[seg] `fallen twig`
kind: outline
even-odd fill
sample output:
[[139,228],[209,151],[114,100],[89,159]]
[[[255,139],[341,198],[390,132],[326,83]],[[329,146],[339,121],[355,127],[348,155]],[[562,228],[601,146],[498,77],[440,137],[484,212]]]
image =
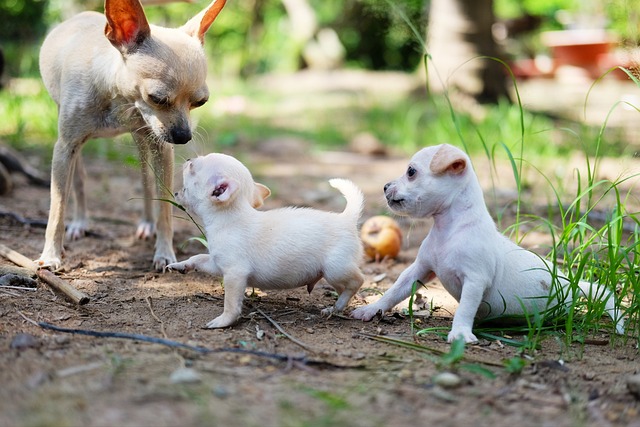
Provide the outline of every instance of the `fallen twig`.
[[244,354],[273,359],[287,362],[291,361],[307,363],[306,356],[295,356],[264,352],[255,350],[236,348],[225,348],[211,349],[200,346],[194,346],[171,340],[138,334],[117,332],[106,332],[90,330],[64,328],[44,322],[38,322],[25,316],[22,312],[18,311],[18,314],[30,323],[45,329],[52,330],[58,332],[82,335],[101,338],[118,338],[151,343],[163,345],[172,348],[181,348],[203,354],[218,353],[235,353]]
[[76,304],[83,305],[89,302],[90,298],[85,294],[71,286],[71,285],[48,270],[43,268],[39,268],[32,260],[0,243],[0,254],[14,263],[22,267],[24,267],[32,271],[42,280],[50,286],[64,295],[69,299]]
[[[416,351],[432,353],[439,355],[443,355],[448,352],[439,349],[422,345],[407,341],[384,336],[364,333],[360,333],[359,335],[373,340],[406,348]],[[485,365],[499,367],[503,367],[505,366],[501,363],[485,360],[476,359],[468,356],[464,356],[463,359],[468,362],[483,364]]]
[[156,321],[160,323],[161,331],[164,338],[166,339],[168,338],[166,332],[164,324],[164,322],[156,316],[152,306],[152,300],[150,296],[148,296],[145,298],[148,307],[152,316]]
[[34,288],[18,286],[2,285],[0,285],[0,288],[5,289],[23,290],[28,291],[35,291],[38,289]]
[[287,338],[295,344],[309,351],[316,352],[316,351],[308,345],[292,336],[285,331],[278,323],[261,310],[256,308],[256,311],[260,314],[275,327],[281,333]]

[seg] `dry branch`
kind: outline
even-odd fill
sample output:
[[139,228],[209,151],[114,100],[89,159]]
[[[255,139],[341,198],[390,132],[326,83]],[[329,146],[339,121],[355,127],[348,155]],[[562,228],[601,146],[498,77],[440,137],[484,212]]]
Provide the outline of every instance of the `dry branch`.
[[38,268],[34,261],[23,255],[11,249],[4,245],[0,244],[0,254],[12,262],[33,272],[42,280],[55,290],[60,292],[71,301],[78,305],[83,305],[89,302],[90,298],[86,295],[73,287],[65,281],[54,274],[50,271],[42,268]]

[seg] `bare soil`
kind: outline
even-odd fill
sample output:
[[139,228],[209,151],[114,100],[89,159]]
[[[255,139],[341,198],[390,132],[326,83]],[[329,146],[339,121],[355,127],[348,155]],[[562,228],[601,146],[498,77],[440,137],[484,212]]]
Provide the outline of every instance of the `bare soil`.
[[[120,164],[89,160],[89,204],[92,214],[92,236],[66,244],[65,270],[59,276],[90,296],[91,302],[78,308],[40,282],[35,291],[0,290],[0,426],[401,426],[405,425],[640,426],[640,401],[627,390],[626,379],[639,370],[636,340],[612,343],[606,328],[591,337],[587,344],[565,348],[559,339],[547,338],[519,375],[511,375],[500,365],[519,354],[516,348],[495,341],[467,347],[464,362],[491,370],[494,379],[460,366],[454,370],[462,381],[455,387],[438,386],[433,376],[447,369],[437,351],[448,352],[450,347],[440,335],[412,336],[411,319],[400,310],[368,324],[341,316],[322,318],[321,309],[334,303],[335,294],[321,282],[310,295],[304,290],[248,293],[242,320],[234,327],[209,331],[202,327],[223,309],[221,281],[202,274],[162,274],[151,271],[153,242],[136,241],[133,236],[141,205],[138,172]],[[342,210],[343,199],[325,183],[331,176],[351,177],[368,196],[365,217],[385,212],[381,189],[386,181],[404,172],[406,156],[373,157],[357,154],[275,149],[269,142],[250,153],[237,153],[273,192],[265,209],[286,205],[304,205],[327,210]],[[398,260],[362,261],[366,281],[350,308],[363,304],[388,288],[413,259],[430,223],[403,220],[404,248]],[[283,361],[262,355],[222,352],[202,353],[145,342],[60,333],[40,328],[24,318],[68,328],[141,334],[214,349],[244,349],[291,357]],[[12,195],[0,198],[0,208],[29,218],[46,219],[48,210],[48,190],[30,186],[19,178]],[[32,258],[39,256],[44,240],[44,230],[5,218],[0,219],[2,243]],[[420,293],[438,309],[416,320],[417,327],[449,327],[455,304],[436,281]],[[205,250],[189,238],[198,234],[190,222],[176,218],[175,241],[179,260]],[[435,352],[420,352],[373,340],[371,335],[395,338],[429,347]],[[15,340],[20,333],[34,338],[19,346]],[[184,376],[184,368],[191,368],[197,377]],[[191,153],[178,153],[178,159]]]

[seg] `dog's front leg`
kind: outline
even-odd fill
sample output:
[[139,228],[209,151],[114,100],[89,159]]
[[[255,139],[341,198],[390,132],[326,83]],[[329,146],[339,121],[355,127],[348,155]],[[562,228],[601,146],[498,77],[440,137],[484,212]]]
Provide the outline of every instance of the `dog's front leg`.
[[86,177],[86,172],[83,161],[82,154],[78,153],[73,171],[74,211],[73,218],[66,228],[66,237],[70,240],[77,240],[85,235],[88,225],[85,189],[84,184]]
[[433,279],[435,274],[419,260],[421,256],[418,256],[418,260],[402,272],[392,287],[386,291],[384,295],[376,302],[356,309],[350,314],[354,318],[369,321],[379,312],[383,313],[389,310],[402,301],[410,296],[413,288],[413,284],[417,281],[425,282]]
[[480,281],[469,280],[467,277],[462,286],[462,290],[458,307],[454,315],[451,332],[448,335],[448,342],[451,342],[458,338],[463,338],[466,343],[477,342],[476,336],[472,333],[472,329],[475,317],[482,301],[485,288]]
[[133,135],[138,145],[143,192],[143,215],[142,219],[138,225],[136,232],[136,239],[145,240],[152,238],[155,234],[155,221],[153,209],[153,201],[155,197],[155,179],[151,167],[151,161],[150,142],[145,136],[139,135]]
[[[157,271],[162,271],[166,265],[177,261],[173,248],[173,236],[172,205],[165,201],[160,200],[159,214],[157,219],[155,252],[153,262],[154,266]],[[166,143],[161,143],[154,157],[156,170],[159,170],[161,179],[158,181],[159,189],[158,193],[161,199],[166,198],[171,199],[173,196],[173,178],[174,150],[173,145]]]
[[70,190],[71,181],[76,163],[76,159],[80,154],[82,142],[74,143],[59,139],[54,146],[52,161],[52,167],[49,216],[45,234],[45,244],[40,258],[36,260],[36,263],[41,266],[50,268],[54,270],[60,268],[62,263],[61,259],[63,254],[63,242],[65,230],[64,222],[66,206]]
[[246,289],[246,277],[242,276],[238,276],[224,275],[224,309],[222,314],[214,319],[207,323],[206,328],[221,328],[229,326],[235,323],[241,315],[245,289]]

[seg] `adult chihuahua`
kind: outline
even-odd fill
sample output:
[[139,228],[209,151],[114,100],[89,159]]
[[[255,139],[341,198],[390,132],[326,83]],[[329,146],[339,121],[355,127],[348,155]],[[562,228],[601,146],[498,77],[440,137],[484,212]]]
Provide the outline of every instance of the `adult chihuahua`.
[[[448,341],[461,338],[468,342],[478,341],[472,331],[474,317],[482,318],[530,314],[543,310],[552,299],[562,303],[569,302],[573,295],[567,279],[560,274],[552,274],[555,270],[554,266],[537,255],[520,247],[498,232],[484,202],[482,190],[467,155],[453,146],[445,144],[422,149],[414,155],[404,175],[398,179],[385,185],[384,190],[388,205],[397,214],[420,218],[433,217],[435,224],[421,245],[415,262],[402,273],[392,287],[376,302],[352,311],[352,317],[368,321],[379,312],[387,311],[409,296],[416,281],[426,282],[438,276],[445,289],[459,302]],[[624,321],[614,303],[614,295],[599,284],[580,281],[577,286],[586,297],[599,298],[616,324],[616,332],[624,334]]]
[[180,28],[165,28],[149,24],[139,0],[105,0],[105,13],[83,12],[56,26],[44,40],[40,54],[40,70],[45,87],[59,107],[58,138],[53,151],[51,182],[51,204],[43,251],[36,264],[54,269],[60,268],[63,249],[65,211],[72,183],[76,204],[72,222],[67,227],[66,237],[73,240],[83,236],[87,227],[87,216],[83,180],[85,173],[80,150],[87,140],[97,137],[111,137],[130,131],[139,149],[144,191],[144,216],[136,232],[137,238],[146,239],[157,233],[153,264],[158,271],[176,260],[172,245],[173,233],[170,203],[161,203],[156,227],[153,214],[154,178],[150,166],[151,162],[160,178],[159,190],[172,192],[173,174],[173,144],[184,144],[191,140],[190,110],[205,104],[209,95],[206,83],[207,65],[203,46],[205,34],[225,4],[225,0],[215,0],[205,9]]

